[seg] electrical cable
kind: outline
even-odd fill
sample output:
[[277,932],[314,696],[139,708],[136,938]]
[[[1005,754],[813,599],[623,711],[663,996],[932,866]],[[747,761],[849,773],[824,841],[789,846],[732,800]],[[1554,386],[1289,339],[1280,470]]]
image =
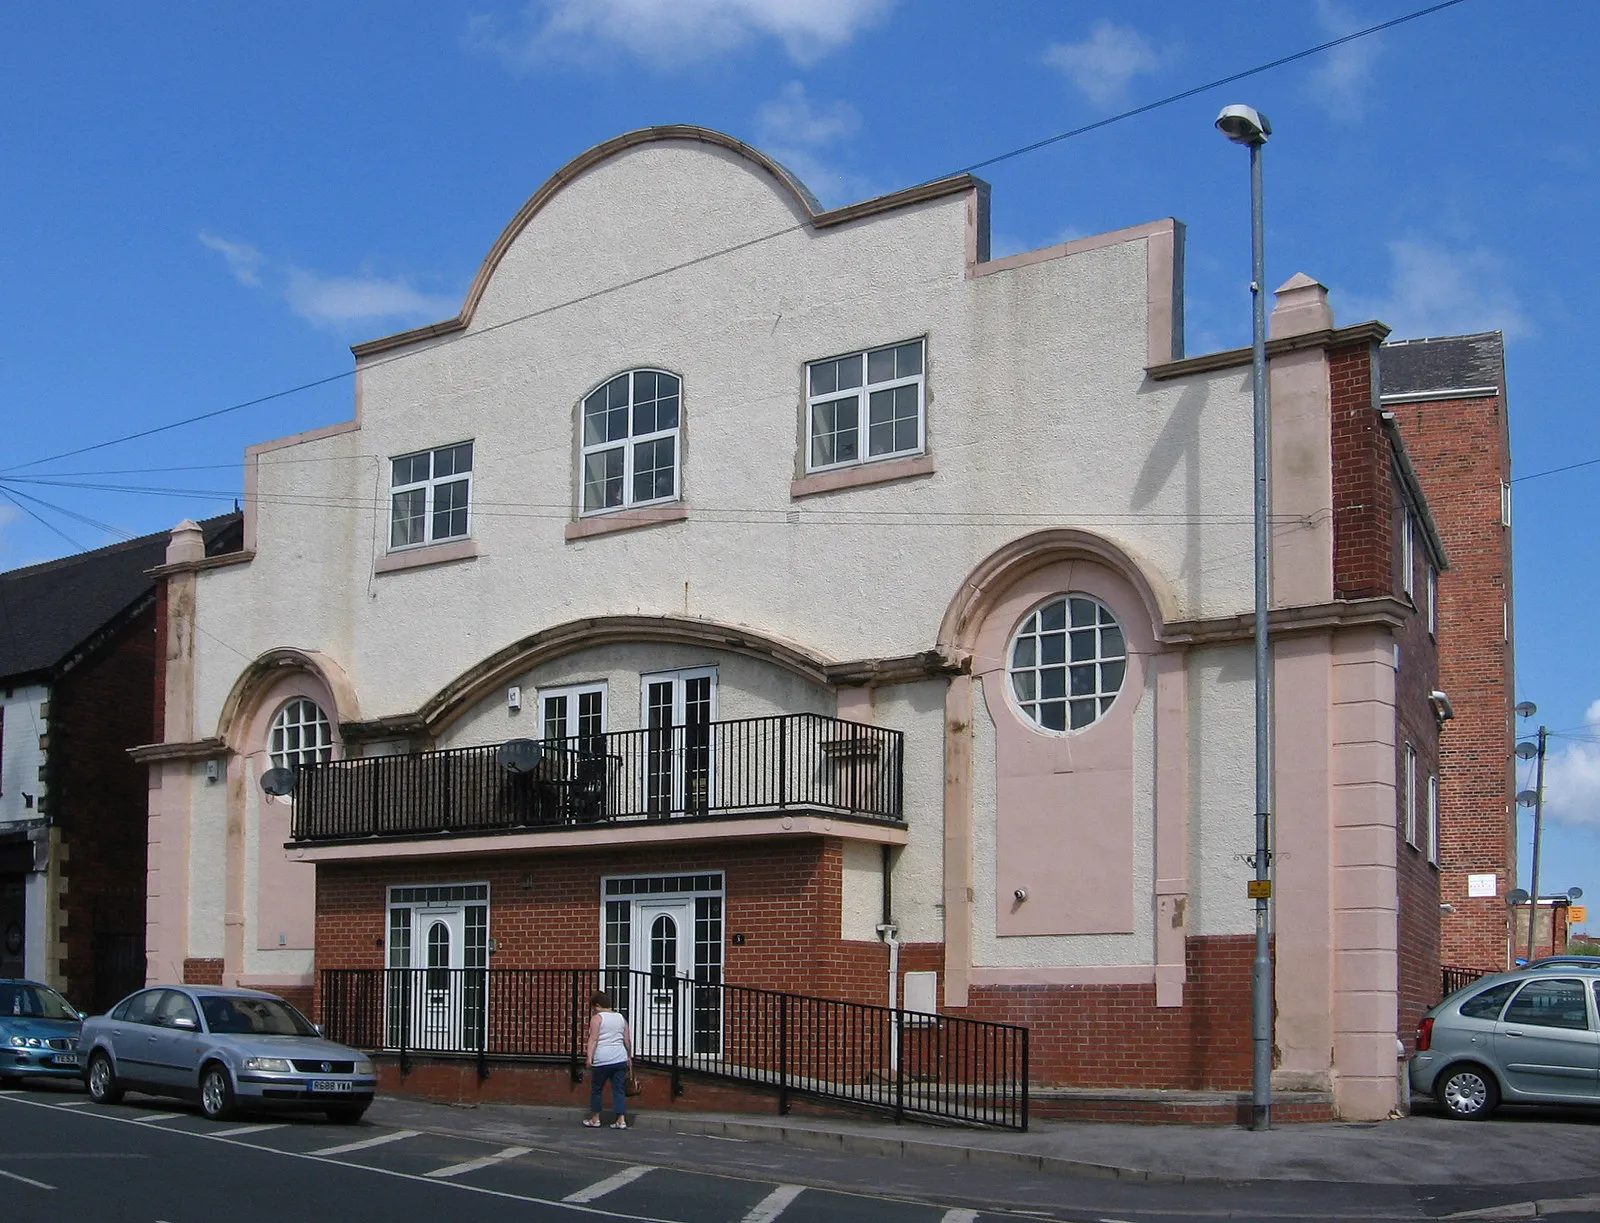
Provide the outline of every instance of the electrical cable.
[[[1248,69],[1017,148],[974,163],[954,174],[968,173],[1107,126],[1311,56],[1455,6],[1466,0],[1444,0],[1435,4]],[[353,368],[189,417],[1,469],[0,474],[23,470],[168,432],[354,377],[357,369]],[[457,340],[470,340],[666,276],[807,228],[804,222],[739,242],[630,279],[459,335]],[[367,362],[359,368],[366,372],[418,354],[414,349]],[[937,177],[916,185],[940,181]]]

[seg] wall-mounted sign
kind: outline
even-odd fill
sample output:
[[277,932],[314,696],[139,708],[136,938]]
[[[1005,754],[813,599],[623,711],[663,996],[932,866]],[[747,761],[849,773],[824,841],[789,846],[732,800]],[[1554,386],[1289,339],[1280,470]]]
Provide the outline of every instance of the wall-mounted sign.
[[1468,896],[1473,898],[1486,897],[1493,897],[1497,895],[1498,876],[1493,873],[1468,875]]
[[1570,926],[1585,925],[1587,918],[1587,907],[1582,905],[1571,905],[1568,911],[1568,922]]

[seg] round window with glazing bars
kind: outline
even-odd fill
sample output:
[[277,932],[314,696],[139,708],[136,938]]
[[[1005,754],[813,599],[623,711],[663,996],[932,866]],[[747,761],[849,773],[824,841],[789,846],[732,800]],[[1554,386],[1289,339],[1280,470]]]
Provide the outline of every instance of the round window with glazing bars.
[[1046,601],[1026,617],[1010,645],[1008,675],[1012,696],[1023,714],[1042,729],[1055,732],[1079,731],[1093,724],[1109,711],[1125,680],[1128,652],[1122,628],[1109,608],[1093,596],[1069,594]]

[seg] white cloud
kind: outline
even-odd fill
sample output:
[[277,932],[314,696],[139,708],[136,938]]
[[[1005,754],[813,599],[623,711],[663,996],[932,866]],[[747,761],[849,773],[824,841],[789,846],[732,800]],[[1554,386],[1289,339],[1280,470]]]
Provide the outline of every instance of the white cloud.
[[[1364,114],[1366,102],[1374,81],[1374,67],[1383,50],[1382,36],[1370,35],[1333,48],[1317,57],[1305,81],[1308,93],[1337,116],[1343,118],[1359,118]],[[1332,0],[1316,0],[1316,18],[1323,31],[1331,37],[1342,37],[1362,28],[1362,23]]]
[[422,293],[402,278],[387,278],[370,275],[347,276],[327,275],[299,268],[289,268],[283,292],[285,299],[296,314],[318,325],[335,326],[407,317],[435,319],[455,314],[458,303],[441,296]]
[[555,56],[592,53],[595,44],[616,44],[657,65],[671,68],[673,61],[698,60],[733,51],[759,38],[777,38],[792,59],[807,64],[850,42],[859,32],[882,18],[896,0],[533,0],[509,27],[494,15],[472,16],[463,40],[469,48],[496,55],[515,67],[528,67]]
[[1532,330],[1515,289],[1513,270],[1507,258],[1485,247],[1451,248],[1431,240],[1409,238],[1389,242],[1391,265],[1388,291],[1375,297],[1349,295],[1339,313],[1349,321],[1373,317],[1392,326],[1397,337],[1412,338],[1500,330],[1511,336],[1526,335]]
[[860,130],[860,113],[843,99],[818,105],[811,100],[802,82],[792,81],[784,86],[778,97],[763,104],[758,114],[761,148],[786,166],[810,188],[825,206],[832,207],[874,194],[867,180],[834,165],[838,145]]
[[[1600,700],[1589,706],[1585,717],[1590,739],[1570,742],[1553,750],[1547,755],[1545,782],[1545,812],[1551,819],[1570,825],[1600,828]],[[1531,778],[1526,785],[1532,789]]]
[[1137,30],[1101,19],[1092,26],[1089,37],[1080,42],[1051,44],[1045,51],[1044,63],[1061,71],[1097,106],[1109,106],[1125,99],[1128,87],[1135,76],[1160,71],[1168,57],[1155,49]]
[[242,284],[257,287],[260,283],[260,271],[265,258],[256,247],[247,243],[231,241],[202,230],[198,235],[199,241],[207,248],[222,255],[231,274]]

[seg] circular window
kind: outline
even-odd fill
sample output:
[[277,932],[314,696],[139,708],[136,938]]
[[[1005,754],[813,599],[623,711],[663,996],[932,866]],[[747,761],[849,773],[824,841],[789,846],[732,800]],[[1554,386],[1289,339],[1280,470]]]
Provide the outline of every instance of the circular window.
[[332,756],[332,742],[331,725],[327,716],[315,702],[304,698],[295,698],[286,703],[274,718],[269,734],[269,753],[274,767],[287,768],[330,760]]
[[1123,683],[1127,665],[1127,649],[1121,626],[1109,608],[1089,595],[1073,594],[1054,598],[1038,607],[1024,620],[1011,646],[1008,669],[1012,693],[1023,713],[1044,730],[1061,732],[1086,728],[1109,711]]

